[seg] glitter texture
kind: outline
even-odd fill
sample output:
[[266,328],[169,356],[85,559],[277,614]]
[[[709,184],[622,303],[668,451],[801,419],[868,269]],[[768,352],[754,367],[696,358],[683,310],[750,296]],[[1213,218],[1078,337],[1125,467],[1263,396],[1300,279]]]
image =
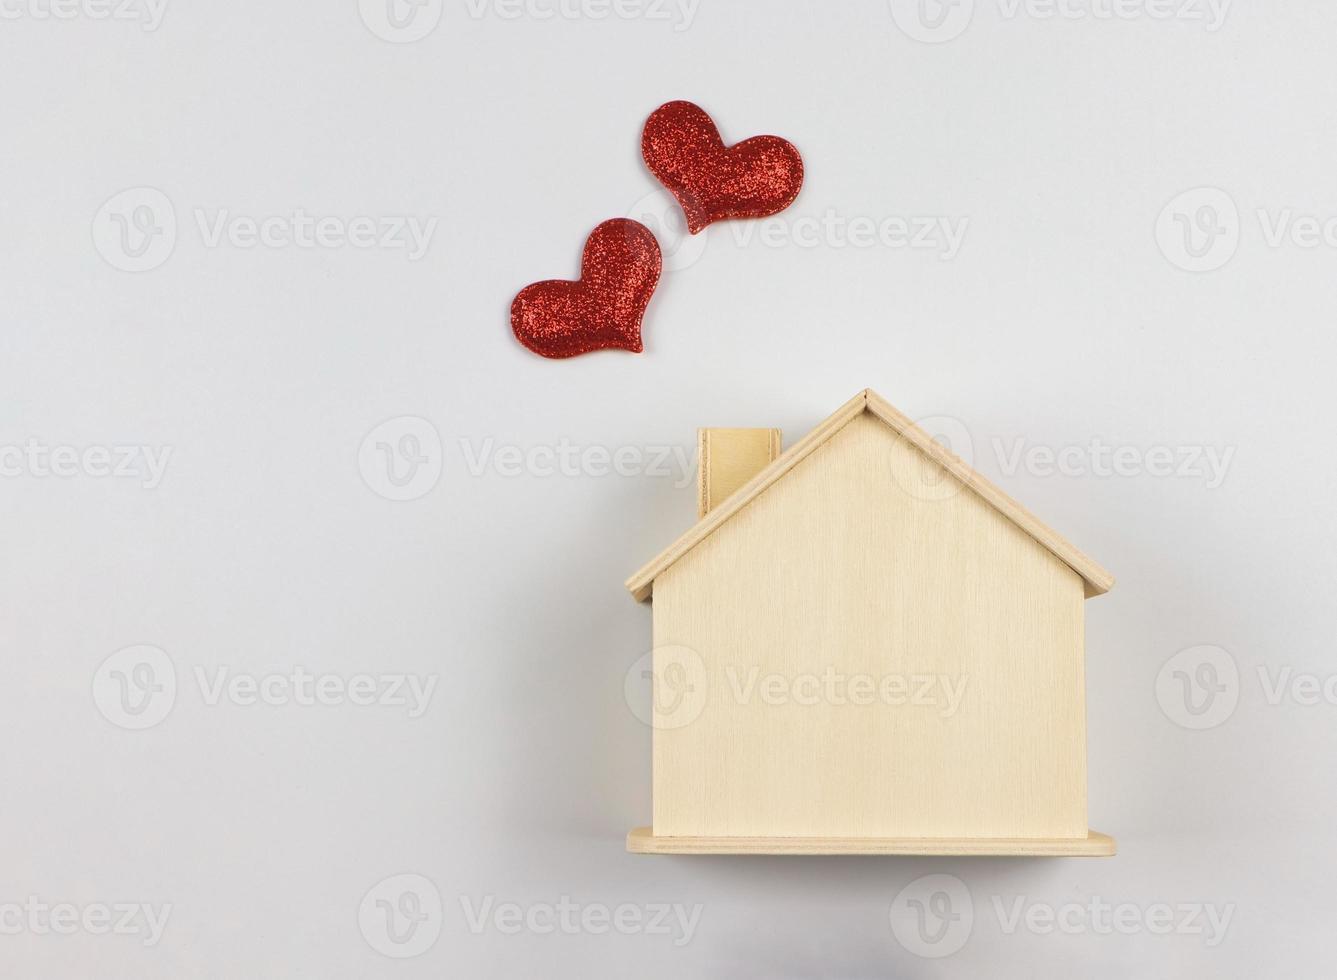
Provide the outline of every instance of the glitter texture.
[[516,338],[528,349],[547,358],[566,358],[601,349],[614,348],[642,352],[641,327],[643,315],[660,277],[662,262],[661,251],[653,234],[643,224],[623,217],[601,223],[590,235],[583,250],[580,281],[550,280],[527,285],[515,298],[511,308],[511,325]]
[[714,222],[725,219],[765,217],[786,209],[799,194],[804,175],[803,160],[791,142],[776,136],[756,136],[731,147],[726,147],[714,122],[704,110],[689,101],[673,101],[662,106],[649,117],[643,131],[642,152],[647,166],[676,198],[686,214],[689,230],[693,235]]

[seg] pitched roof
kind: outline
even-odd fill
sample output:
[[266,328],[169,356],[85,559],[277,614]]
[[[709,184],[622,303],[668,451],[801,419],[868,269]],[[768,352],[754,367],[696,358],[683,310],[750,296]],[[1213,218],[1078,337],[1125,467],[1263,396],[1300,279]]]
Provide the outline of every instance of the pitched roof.
[[1082,577],[1087,597],[1103,594],[1114,585],[1113,575],[1046,525],[869,388],[859,393],[756,475],[627,580],[626,587],[638,602],[650,599],[655,578],[756,498],[855,418],[868,411],[932,459]]

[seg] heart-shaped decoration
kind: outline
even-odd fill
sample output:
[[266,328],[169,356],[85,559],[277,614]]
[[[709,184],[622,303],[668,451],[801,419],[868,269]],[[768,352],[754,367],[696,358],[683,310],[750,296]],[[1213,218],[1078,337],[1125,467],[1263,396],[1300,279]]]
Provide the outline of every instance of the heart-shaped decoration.
[[659,244],[648,228],[633,219],[621,218],[603,222],[592,231],[584,246],[580,281],[550,280],[528,285],[515,297],[510,311],[513,332],[522,345],[547,358],[567,358],[599,349],[618,348],[638,353],[642,351],[641,326],[643,315],[660,277],[662,260]]
[[787,208],[799,194],[804,174],[803,158],[791,142],[776,136],[756,136],[727,148],[714,122],[699,106],[682,100],[664,104],[649,117],[643,131],[642,150],[646,165],[676,198],[686,214],[689,230],[693,235],[716,221],[734,218],[757,218],[772,215]]

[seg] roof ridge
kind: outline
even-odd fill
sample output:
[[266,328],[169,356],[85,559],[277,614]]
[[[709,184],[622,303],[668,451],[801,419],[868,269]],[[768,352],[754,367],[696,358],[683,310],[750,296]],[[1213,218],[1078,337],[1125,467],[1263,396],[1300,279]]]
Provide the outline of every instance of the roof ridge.
[[894,430],[1076,572],[1083,579],[1087,598],[1105,593],[1114,585],[1114,576],[936,440],[870,388],[863,389],[691,527],[626,581],[626,587],[638,602],[651,598],[654,579],[750,502],[857,417],[867,411]]

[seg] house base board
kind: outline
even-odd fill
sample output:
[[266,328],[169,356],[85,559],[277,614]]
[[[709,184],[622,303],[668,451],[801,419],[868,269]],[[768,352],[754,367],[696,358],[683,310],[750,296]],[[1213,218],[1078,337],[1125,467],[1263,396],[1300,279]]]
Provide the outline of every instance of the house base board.
[[772,837],[656,837],[649,826],[632,829],[627,838],[627,851],[638,854],[679,854],[832,855],[861,855],[1079,857],[1110,857],[1117,852],[1113,837],[1091,830],[1086,838],[940,838]]

